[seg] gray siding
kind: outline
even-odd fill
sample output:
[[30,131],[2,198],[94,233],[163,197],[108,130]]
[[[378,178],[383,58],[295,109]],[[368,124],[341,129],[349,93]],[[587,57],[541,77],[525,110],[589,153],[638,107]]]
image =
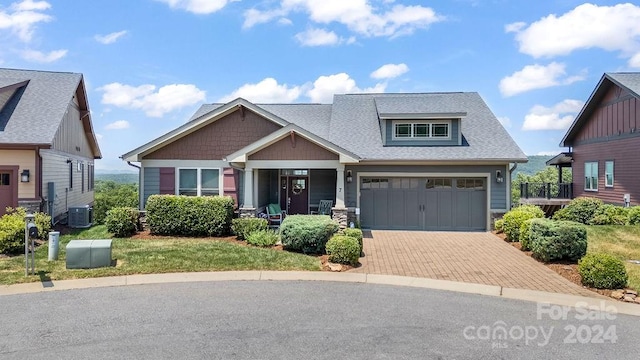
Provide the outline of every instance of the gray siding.
[[[458,119],[450,119],[451,123],[450,131],[451,131],[451,140],[393,140],[393,120],[385,120],[385,126],[386,146],[446,146],[459,145],[458,138],[459,138],[460,120]],[[445,120],[450,120],[448,119],[442,119]]]
[[310,185],[309,202],[310,206],[314,209],[318,206],[320,200],[332,200],[335,206],[336,179],[337,173],[335,169],[312,169],[310,172],[309,187]]
[[82,121],[80,119],[80,111],[77,103],[74,99],[68,106],[67,111],[53,140],[52,147],[53,149],[73,155],[88,158],[93,158],[93,153],[88,141]]
[[159,194],[160,192],[160,172],[158,167],[145,167],[144,169],[143,190],[143,200],[141,206],[144,209],[147,200],[150,195]]
[[[451,174],[451,177],[456,177],[456,174],[463,173],[490,173],[490,184],[491,192],[489,196],[490,200],[490,209],[507,209],[507,182],[510,180],[508,174],[505,175],[505,168],[506,164],[502,165],[480,165],[476,166],[470,165],[457,165],[425,166],[375,165],[351,166],[346,167],[346,170],[351,170],[353,175],[353,182],[346,184],[346,207],[357,207],[357,174],[360,172],[382,172],[389,173],[393,172],[400,173],[438,173]],[[495,174],[497,170],[501,170],[505,179],[502,183],[495,182]]]
[[[88,205],[93,205],[94,199],[94,191],[88,189],[88,164],[93,163],[93,159],[89,158],[76,157],[72,157],[68,154],[52,150],[48,150],[42,149],[40,153],[42,157],[42,192],[43,196],[47,201],[47,182],[54,182],[55,193],[53,217],[58,218],[67,211],[69,207],[78,207]],[[70,176],[68,159],[70,158],[72,166],[73,185],[71,188],[69,178]],[[78,170],[77,166],[78,162],[84,163],[84,172]],[[84,192],[82,187],[84,177]]]

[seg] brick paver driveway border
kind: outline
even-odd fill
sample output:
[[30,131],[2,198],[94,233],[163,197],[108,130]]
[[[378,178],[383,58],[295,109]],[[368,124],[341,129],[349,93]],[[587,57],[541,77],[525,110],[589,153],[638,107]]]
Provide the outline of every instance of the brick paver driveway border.
[[419,277],[501,286],[507,288],[517,288],[594,297],[598,295],[569,281],[489,232],[433,232],[411,231],[375,231],[365,231],[364,250],[365,256],[360,259],[361,266],[350,271],[354,272]]

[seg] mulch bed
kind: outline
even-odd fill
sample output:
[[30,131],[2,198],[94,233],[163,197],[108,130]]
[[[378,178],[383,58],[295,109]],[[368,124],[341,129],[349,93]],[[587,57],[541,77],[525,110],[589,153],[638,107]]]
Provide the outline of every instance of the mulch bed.
[[[576,263],[572,263],[565,261],[560,262],[542,263],[544,265],[570,281],[581,287],[605,296],[610,297],[614,290],[600,289],[592,288],[582,285],[581,276],[578,271],[578,266]],[[492,233],[519,250],[521,250],[521,244],[518,242],[511,242],[506,239],[506,235],[503,233]],[[533,258],[531,251],[523,251],[523,253]]]

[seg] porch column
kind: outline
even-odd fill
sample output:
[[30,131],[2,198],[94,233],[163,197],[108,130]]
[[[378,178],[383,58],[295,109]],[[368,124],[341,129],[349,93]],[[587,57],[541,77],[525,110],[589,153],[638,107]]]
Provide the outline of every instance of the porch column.
[[335,208],[345,208],[345,178],[344,171],[345,165],[341,164],[336,169],[337,173],[336,184],[336,201]]
[[245,168],[244,175],[244,202],[242,208],[239,209],[240,217],[255,217],[255,208],[253,202],[254,187],[253,174],[253,168]]

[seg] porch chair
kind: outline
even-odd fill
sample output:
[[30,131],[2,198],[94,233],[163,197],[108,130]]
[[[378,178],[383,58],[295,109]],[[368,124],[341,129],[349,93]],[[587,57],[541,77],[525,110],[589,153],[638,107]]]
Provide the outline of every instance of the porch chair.
[[331,200],[320,200],[317,212],[311,212],[311,214],[326,215],[331,215],[331,209],[333,205],[333,201]]
[[266,208],[268,219],[267,217],[269,227],[273,228],[277,228],[281,225],[283,220],[286,215],[286,211],[282,210],[279,204],[268,204]]

